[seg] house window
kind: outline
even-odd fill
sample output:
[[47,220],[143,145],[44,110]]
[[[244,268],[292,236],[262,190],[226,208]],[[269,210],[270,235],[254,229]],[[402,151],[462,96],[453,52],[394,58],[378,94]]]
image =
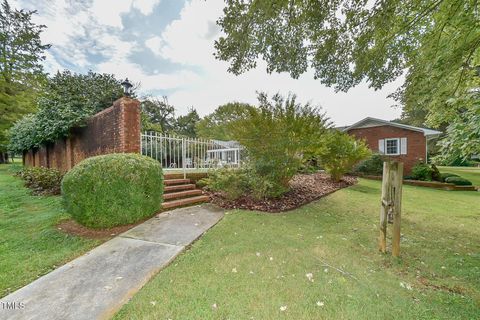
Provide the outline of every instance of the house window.
[[399,151],[400,147],[400,143],[398,138],[394,138],[396,139],[385,139],[385,150],[387,155],[399,155],[400,153]]

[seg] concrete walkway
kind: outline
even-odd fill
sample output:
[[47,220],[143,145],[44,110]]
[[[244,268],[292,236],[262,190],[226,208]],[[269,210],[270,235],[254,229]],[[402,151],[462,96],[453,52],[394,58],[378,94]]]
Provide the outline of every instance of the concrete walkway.
[[[224,214],[223,210],[210,204],[178,209],[162,213],[140,225],[103,244],[84,255],[70,262],[0,300],[0,319],[76,319],[107,319],[116,313],[149,279],[170,262],[189,245],[220,220]],[[13,302],[17,307],[11,311]]]

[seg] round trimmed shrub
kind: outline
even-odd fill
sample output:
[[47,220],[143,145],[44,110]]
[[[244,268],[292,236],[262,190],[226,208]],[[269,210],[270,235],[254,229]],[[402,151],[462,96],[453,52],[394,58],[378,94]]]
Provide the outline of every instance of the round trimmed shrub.
[[464,178],[460,177],[451,176],[451,177],[446,178],[445,181],[447,183],[452,183],[456,185],[462,186],[467,186],[472,185],[472,182]]
[[163,176],[162,169],[159,163],[151,158],[137,154],[108,154],[85,159],[78,164],[64,176],[61,187],[65,208],[79,224],[93,228],[107,228],[136,222],[152,215],[161,208],[163,189]]

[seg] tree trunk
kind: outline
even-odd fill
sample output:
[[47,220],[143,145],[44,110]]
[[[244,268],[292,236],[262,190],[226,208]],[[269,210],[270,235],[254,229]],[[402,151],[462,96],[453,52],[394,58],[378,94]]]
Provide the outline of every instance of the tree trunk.
[[9,159],[8,154],[7,152],[0,152],[0,164],[9,163]]

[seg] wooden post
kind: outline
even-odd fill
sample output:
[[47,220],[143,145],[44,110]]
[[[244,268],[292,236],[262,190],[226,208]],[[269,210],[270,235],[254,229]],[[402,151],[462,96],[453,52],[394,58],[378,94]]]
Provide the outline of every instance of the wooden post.
[[401,208],[402,185],[403,179],[403,163],[395,162],[384,162],[383,170],[382,185],[381,207],[380,212],[380,225],[379,227],[380,231],[379,238],[379,251],[386,254],[386,245],[387,223],[389,212],[393,212],[393,220],[394,226],[392,250],[392,254],[395,256],[399,256],[400,242],[400,230]]
[[388,162],[384,162],[383,165],[382,188],[381,204],[380,213],[380,226],[379,245],[379,249],[382,253],[386,253],[386,246],[387,224],[387,218],[389,202],[388,182],[390,179],[390,167]]
[[402,193],[403,171],[403,163],[394,162],[395,167],[392,173],[392,192],[393,200],[392,198],[393,206],[393,226],[392,249],[392,255],[397,258],[400,254],[400,248],[401,226],[401,209]]

